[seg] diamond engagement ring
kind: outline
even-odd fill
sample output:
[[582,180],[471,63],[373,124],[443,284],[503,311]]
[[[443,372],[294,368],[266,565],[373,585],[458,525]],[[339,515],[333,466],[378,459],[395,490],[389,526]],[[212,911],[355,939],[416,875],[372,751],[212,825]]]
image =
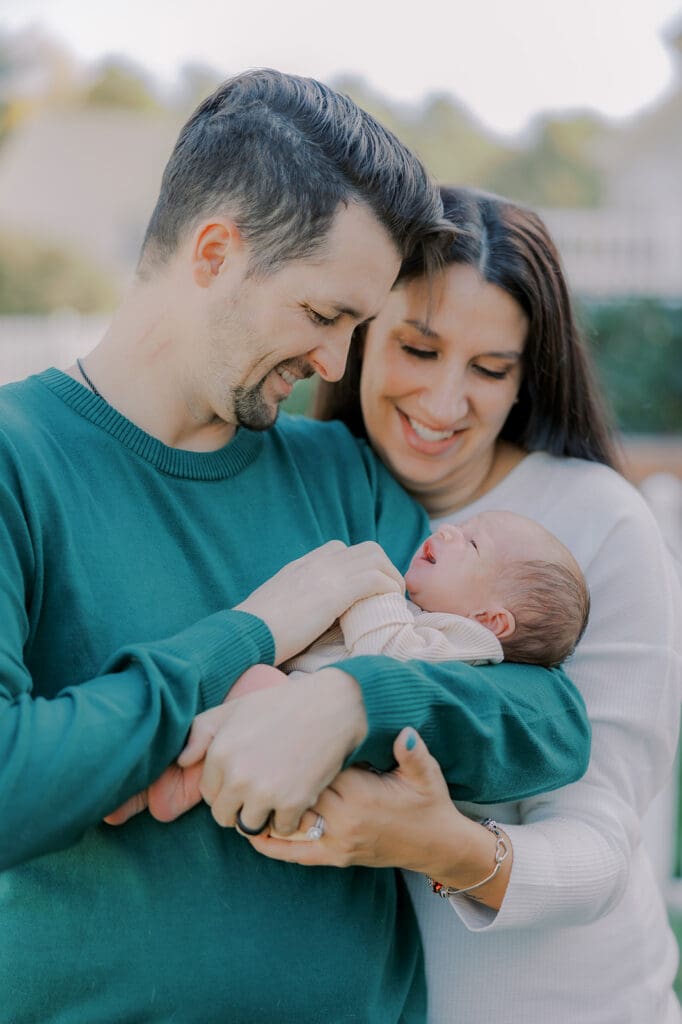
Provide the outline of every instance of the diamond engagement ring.
[[316,818],[315,824],[308,829],[306,835],[309,840],[317,840],[321,839],[325,831],[325,822],[322,815],[318,814]]

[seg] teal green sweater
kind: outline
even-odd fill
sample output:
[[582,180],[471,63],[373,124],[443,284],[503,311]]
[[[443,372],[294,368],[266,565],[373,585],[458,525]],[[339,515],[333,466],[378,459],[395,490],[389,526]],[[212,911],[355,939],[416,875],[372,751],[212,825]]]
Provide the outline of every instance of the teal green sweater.
[[[425,517],[369,453],[340,426],[281,417],[276,427],[262,435],[241,430],[224,450],[200,454],[171,449],[147,435],[71,378],[53,370],[0,390],[0,1018],[13,1024],[89,1024],[151,1021],[183,1024],[349,1022],[377,1024],[424,1021],[424,990],[416,925],[393,870],[303,868],[262,859],[232,829],[221,829],[202,805],[169,826],[142,815],[119,830],[100,824],[102,816],[156,777],[181,749],[194,714],[219,702],[246,666],[273,660],[273,638],[261,620],[229,609],[288,561],[331,538],[378,541],[402,571],[427,528]],[[589,736],[582,702],[562,672],[509,665],[476,668],[458,663],[425,664],[366,656],[343,663],[363,688],[370,733],[350,759],[390,768],[393,737],[407,723],[418,728],[443,766],[456,797],[486,801],[515,799],[569,782],[585,769]]]

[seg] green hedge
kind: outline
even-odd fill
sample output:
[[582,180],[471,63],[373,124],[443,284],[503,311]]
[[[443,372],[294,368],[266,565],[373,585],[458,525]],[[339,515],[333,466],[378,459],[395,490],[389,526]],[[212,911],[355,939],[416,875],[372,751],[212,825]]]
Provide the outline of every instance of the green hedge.
[[619,428],[626,433],[682,434],[682,301],[668,302],[656,299],[631,299],[600,303],[583,301],[580,305],[580,314],[598,369],[601,381],[614,411]]

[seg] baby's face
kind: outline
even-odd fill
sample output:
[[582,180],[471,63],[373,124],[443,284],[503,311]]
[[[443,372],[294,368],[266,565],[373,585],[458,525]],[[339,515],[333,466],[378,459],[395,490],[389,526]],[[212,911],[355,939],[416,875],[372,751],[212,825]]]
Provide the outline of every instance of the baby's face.
[[506,562],[512,560],[550,560],[555,557],[554,538],[534,521],[510,512],[492,511],[483,513],[459,524],[443,524],[418,550],[414,556],[405,578],[410,597],[422,610],[447,612],[472,617],[496,603],[504,605],[505,597],[498,582],[499,571]]

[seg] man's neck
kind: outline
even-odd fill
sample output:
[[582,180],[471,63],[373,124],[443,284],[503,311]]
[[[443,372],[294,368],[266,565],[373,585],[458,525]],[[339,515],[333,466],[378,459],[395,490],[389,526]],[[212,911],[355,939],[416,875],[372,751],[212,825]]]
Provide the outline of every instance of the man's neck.
[[[82,357],[82,364],[86,374],[103,399],[138,427],[169,446],[194,451],[212,451],[223,447],[234,435],[236,427],[216,418],[203,396],[199,379],[186,353],[191,349],[183,343],[183,327],[181,315],[175,315],[173,303],[167,301],[169,289],[153,284],[135,284],[120,306],[107,332],[94,349]],[[82,383],[87,383],[75,364],[66,371]]]

